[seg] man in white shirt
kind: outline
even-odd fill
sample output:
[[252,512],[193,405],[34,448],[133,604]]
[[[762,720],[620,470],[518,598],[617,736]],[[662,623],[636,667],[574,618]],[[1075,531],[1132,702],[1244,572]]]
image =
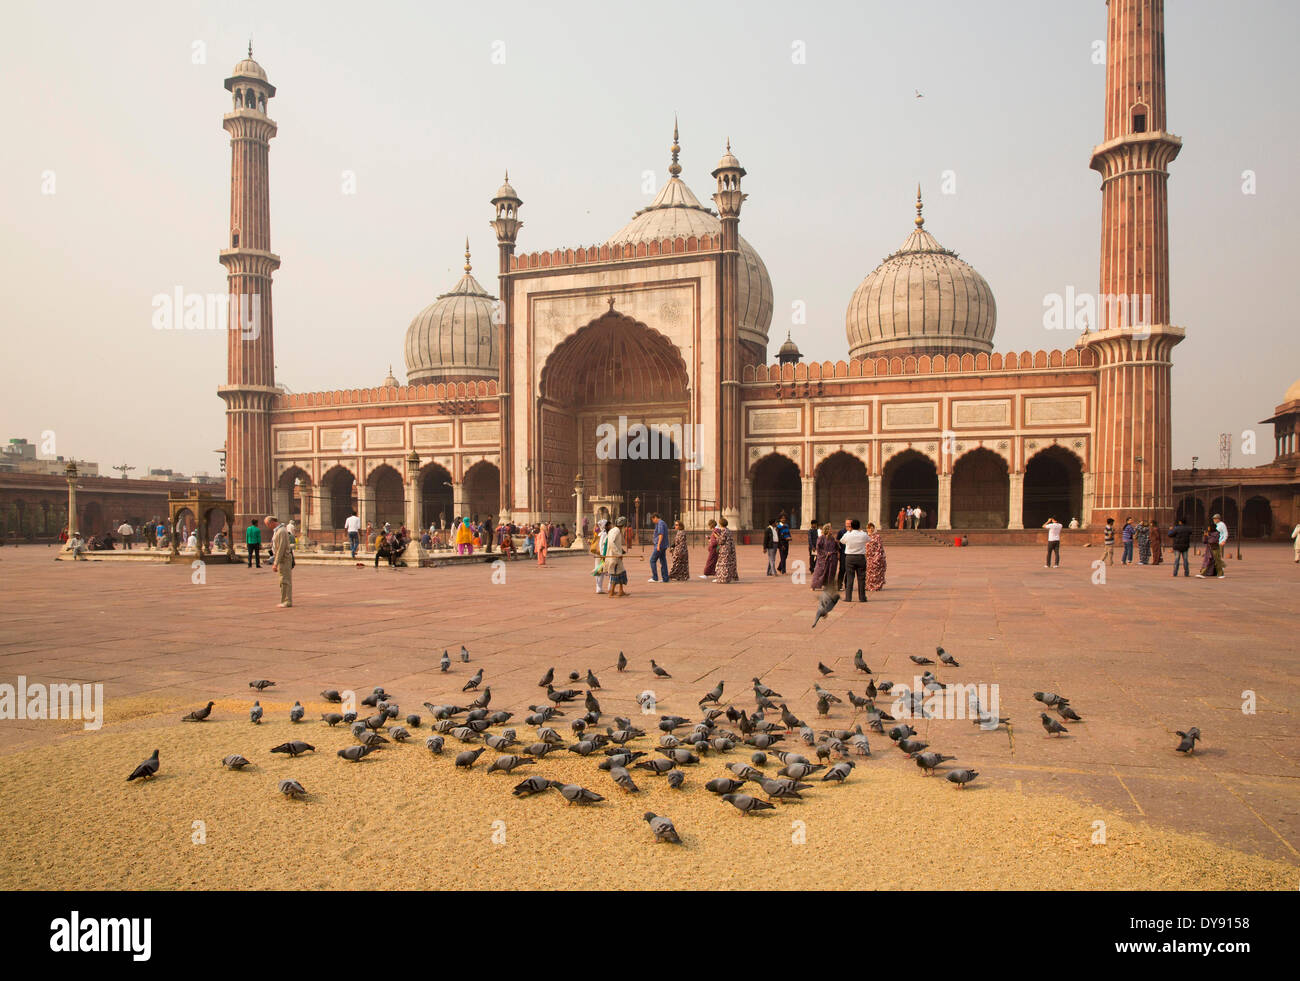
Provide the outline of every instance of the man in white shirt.
[[355,560],[358,552],[361,528],[361,523],[358,515],[353,511],[345,521],[345,529],[347,533],[352,558]]
[[859,600],[863,603],[867,602],[865,581],[866,565],[866,546],[869,536],[861,529],[859,520],[854,518],[849,520],[850,528],[843,536],[842,542],[844,546],[846,574],[845,583],[845,602],[852,602],[853,586],[855,575],[857,579]]
[[1053,556],[1055,554],[1055,567],[1059,568],[1060,556],[1060,539],[1063,526],[1057,521],[1055,517],[1051,517],[1043,526],[1048,531],[1048,543],[1045,568],[1051,568]]
[[130,524],[124,520],[122,524],[118,527],[117,532],[121,539],[124,547],[129,550],[132,546],[132,541],[134,534],[134,530]]
[[1226,574],[1223,557],[1223,551],[1229,537],[1228,529],[1220,514],[1215,514],[1213,518],[1219,537],[1217,546],[1213,548],[1213,556],[1216,578],[1224,578]]

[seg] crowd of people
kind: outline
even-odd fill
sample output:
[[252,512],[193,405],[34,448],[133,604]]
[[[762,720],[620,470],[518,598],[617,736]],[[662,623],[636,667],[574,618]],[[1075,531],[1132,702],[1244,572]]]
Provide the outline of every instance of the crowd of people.
[[[1103,531],[1103,551],[1101,561],[1108,565],[1114,565],[1113,556],[1117,533],[1121,549],[1121,565],[1160,565],[1164,563],[1164,550],[1167,543],[1174,558],[1173,575],[1177,576],[1181,565],[1184,577],[1190,576],[1189,554],[1197,531],[1179,514],[1172,526],[1162,532],[1158,521],[1141,519],[1135,523],[1133,517],[1127,517],[1123,526],[1116,530],[1116,518],[1108,518]],[[1199,540],[1204,549],[1202,562],[1196,578],[1227,578],[1223,555],[1230,534],[1221,514],[1215,513],[1201,531]],[[1300,524],[1291,536],[1296,542],[1296,561],[1300,561]]]

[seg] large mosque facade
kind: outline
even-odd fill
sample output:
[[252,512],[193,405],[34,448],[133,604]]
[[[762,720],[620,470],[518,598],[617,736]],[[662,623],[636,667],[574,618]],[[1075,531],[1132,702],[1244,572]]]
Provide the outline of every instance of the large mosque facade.
[[354,507],[364,521],[425,525],[461,514],[572,522],[601,508],[634,516],[655,511],[699,529],[709,517],[726,516],[733,528],[761,527],[780,509],[807,523],[856,516],[889,525],[901,506],[921,506],[936,529],[1035,529],[1051,516],[1093,527],[1110,515],[1171,519],[1175,505],[1169,445],[1171,353],[1183,331],[1169,323],[1166,170],[1182,143],[1165,130],[1162,0],[1110,0],[1105,128],[1090,165],[1102,175],[1101,296],[1143,297],[1149,317],[1131,324],[1122,307],[1066,350],[995,352],[996,304],[990,285],[926,226],[919,190],[914,210],[900,208],[901,244],[848,295],[846,360],[808,363],[788,337],[770,360],[773,290],[767,267],[741,231],[745,170],[729,146],[710,173],[710,198],[702,201],[684,181],[675,129],[668,179],[653,200],[602,244],[519,253],[523,203],[508,177],[490,200],[497,247],[495,283],[475,278],[467,244],[464,276],[413,318],[405,337],[406,385],[391,376],[376,387],[288,395],[273,381],[271,279],[279,260],[270,250],[266,161],[275,126],[265,111],[276,91],[250,53],[226,81],[235,103],[223,122],[232,135],[231,241],[221,255],[232,293],[261,298],[258,331],[240,330],[241,305],[232,302],[227,403],[228,488],[240,516],[299,513],[310,535],[339,528]]

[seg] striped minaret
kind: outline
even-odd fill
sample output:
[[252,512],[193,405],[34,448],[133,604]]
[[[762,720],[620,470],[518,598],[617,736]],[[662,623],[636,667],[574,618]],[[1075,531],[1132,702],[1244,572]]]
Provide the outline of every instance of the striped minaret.
[[217,390],[227,405],[227,495],[235,500],[237,530],[250,520],[272,514],[273,488],[271,433],[271,411],[275,395],[272,318],[272,275],[281,262],[270,250],[268,146],[278,127],[266,114],[266,103],[276,92],[260,65],[253,61],[250,43],[248,57],[239,63],[224,84],[234,100],[232,111],[223,116],[223,126],[231,134],[231,199],[229,239],[219,258],[228,273],[228,383]]
[[[732,529],[738,533],[741,526],[742,452],[743,436],[739,394],[741,349],[738,332],[739,318],[739,221],[741,209],[748,195],[741,191],[741,181],[747,172],[732,153],[728,138],[725,152],[711,175],[717,180],[717,189],[713,196],[721,224],[719,295],[720,326],[719,335],[719,426],[717,460],[718,507]],[[677,167],[677,133],[675,125],[673,151],[673,166]]]
[[1168,166],[1181,149],[1181,140],[1166,131],[1163,0],[1108,0],[1107,57],[1104,141],[1093,150],[1091,167],[1102,175],[1102,227],[1097,321],[1078,343],[1092,349],[1100,367],[1093,453],[1091,525],[1098,526],[1108,517],[1155,518],[1167,527],[1173,516],[1170,377],[1172,348],[1183,338],[1183,330],[1170,324],[1167,190]]

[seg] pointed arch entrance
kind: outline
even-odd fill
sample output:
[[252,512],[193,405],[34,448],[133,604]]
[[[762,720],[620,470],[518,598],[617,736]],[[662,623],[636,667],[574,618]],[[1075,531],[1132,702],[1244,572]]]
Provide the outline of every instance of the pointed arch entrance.
[[920,507],[924,512],[921,527],[935,527],[938,513],[938,475],[935,463],[928,457],[916,450],[909,449],[894,457],[886,464],[883,477],[885,503],[882,518],[890,527],[896,527],[896,515],[900,509],[908,507]]
[[693,425],[689,376],[681,351],[664,334],[614,310],[610,311],[575,332],[555,348],[542,368],[536,417],[535,459],[531,462],[534,509],[551,520],[572,520],[574,477],[582,473],[588,499],[605,503],[625,515],[658,511],[670,522],[694,510],[695,462],[700,449]]
[[980,447],[966,453],[957,460],[953,467],[951,491],[951,526],[955,529],[1006,529],[1009,522],[1010,487],[1008,465],[1003,457],[989,449]]
[[[1083,495],[1082,464],[1075,454],[1059,446],[1051,446],[1037,452],[1027,463],[1024,474],[1023,501],[1023,524],[1026,529],[1038,529],[1053,517],[1067,526],[1073,517],[1081,517]],[[1123,517],[1118,518],[1122,526]]]
[[[761,529],[773,518],[783,511],[789,516],[793,516],[800,506],[802,489],[799,467],[794,461],[779,453],[771,453],[756,462],[751,469],[752,505],[751,528]],[[801,516],[805,522],[814,516]]]
[[816,468],[814,481],[816,519],[824,523],[829,521],[836,530],[842,528],[845,518],[858,518],[864,528],[867,522],[868,502],[868,477],[865,465],[860,459],[844,451],[837,451],[827,456]]

